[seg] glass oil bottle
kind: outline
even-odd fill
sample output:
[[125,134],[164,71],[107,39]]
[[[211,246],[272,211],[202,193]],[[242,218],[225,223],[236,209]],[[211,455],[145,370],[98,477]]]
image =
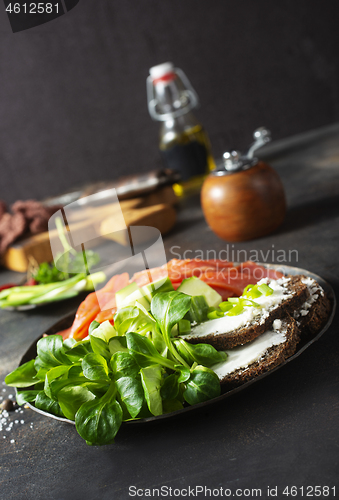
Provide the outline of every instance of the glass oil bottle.
[[179,196],[196,191],[200,188],[206,175],[216,167],[212,155],[209,139],[201,124],[191,111],[198,106],[198,97],[183,71],[174,67],[172,63],[165,63],[150,68],[150,75],[147,80],[147,92],[149,113],[153,119],[161,122],[159,142],[159,149],[167,167],[180,173],[181,181],[173,186],[175,193]]

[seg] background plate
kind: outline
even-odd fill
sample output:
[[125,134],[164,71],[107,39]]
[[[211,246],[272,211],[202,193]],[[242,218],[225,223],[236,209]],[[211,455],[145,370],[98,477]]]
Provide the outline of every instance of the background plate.
[[[295,275],[303,274],[316,280],[322,287],[326,293],[332,304],[332,310],[327,322],[322,329],[317,334],[302,341],[298,345],[296,353],[275,368],[259,376],[236,388],[223,393],[218,397],[202,403],[197,404],[193,406],[188,406],[180,410],[170,413],[162,415],[124,422],[123,425],[132,425],[161,420],[177,417],[184,413],[197,410],[203,407],[218,403],[220,401],[233,396],[235,394],[246,389],[252,384],[257,383],[265,377],[278,370],[299,356],[310,345],[320,338],[330,326],[333,320],[336,308],[336,298],[331,285],[319,276],[301,268],[269,264],[260,264],[270,269],[278,270],[286,274]],[[60,331],[70,327],[74,319],[75,313],[72,313],[67,316],[56,323],[39,337],[29,348],[20,361],[20,365],[35,358],[37,354],[36,345],[44,333],[48,335],[56,334]],[[36,408],[32,404],[27,403],[31,409],[45,416],[75,425],[74,422],[65,418],[55,416],[51,414]]]

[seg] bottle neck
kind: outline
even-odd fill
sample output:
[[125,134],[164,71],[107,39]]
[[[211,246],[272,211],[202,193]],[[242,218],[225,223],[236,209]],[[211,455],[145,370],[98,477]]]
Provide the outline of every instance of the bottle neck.
[[157,101],[158,113],[164,116],[169,114],[174,115],[171,117],[175,118],[180,112],[179,116],[180,116],[189,112],[191,108],[187,97],[184,88],[178,78],[175,78],[167,82],[159,81],[155,86],[155,97]]
[[161,123],[161,131],[170,130],[174,130],[178,133],[180,133],[197,126],[201,126],[201,123],[191,111],[188,112],[176,118],[169,118]]

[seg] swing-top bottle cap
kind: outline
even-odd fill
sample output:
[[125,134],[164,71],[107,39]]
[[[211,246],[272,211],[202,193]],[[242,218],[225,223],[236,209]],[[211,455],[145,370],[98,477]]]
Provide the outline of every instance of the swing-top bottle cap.
[[185,74],[180,68],[175,68],[172,62],[166,62],[150,68],[150,74],[147,78],[147,96],[149,113],[154,120],[165,121],[170,119],[172,120],[187,113],[192,109],[198,106],[198,97]]
[[169,62],[167,62],[151,67],[149,71],[150,71],[151,78],[154,80],[161,78],[168,74],[173,73],[174,73],[174,67],[173,63]]

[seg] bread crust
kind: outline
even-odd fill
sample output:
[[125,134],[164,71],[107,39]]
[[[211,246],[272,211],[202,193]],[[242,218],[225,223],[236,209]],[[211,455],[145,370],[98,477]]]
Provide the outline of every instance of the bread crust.
[[224,390],[229,390],[243,384],[264,373],[271,370],[285,361],[289,357],[295,353],[300,337],[300,330],[297,321],[288,315],[288,317],[282,321],[282,327],[285,331],[286,341],[281,344],[272,347],[268,349],[263,357],[246,368],[237,370],[223,378],[220,382]]
[[311,298],[311,305],[307,307],[302,307],[294,312],[293,316],[298,322],[301,332],[301,338],[305,340],[308,336],[312,336],[321,330],[328,320],[332,307],[331,302],[322,288],[314,279],[309,280],[313,282],[309,287]]
[[286,287],[289,292],[294,294],[280,305],[272,309],[268,317],[261,323],[257,322],[251,325],[247,325],[234,331],[225,333],[211,334],[194,338],[188,338],[182,337],[188,342],[193,344],[204,343],[210,344],[218,350],[226,350],[250,342],[266,331],[270,329],[275,319],[281,319],[289,315],[293,315],[294,311],[300,308],[310,295],[309,290],[306,284],[302,282],[303,276],[287,276],[289,281]]

